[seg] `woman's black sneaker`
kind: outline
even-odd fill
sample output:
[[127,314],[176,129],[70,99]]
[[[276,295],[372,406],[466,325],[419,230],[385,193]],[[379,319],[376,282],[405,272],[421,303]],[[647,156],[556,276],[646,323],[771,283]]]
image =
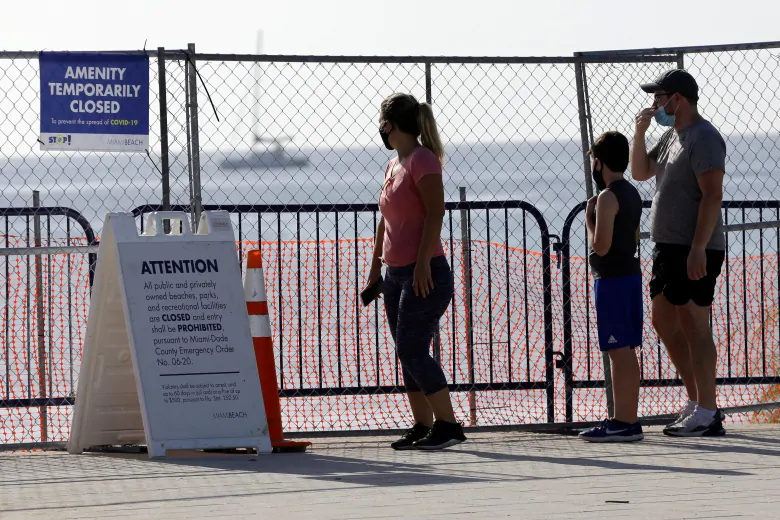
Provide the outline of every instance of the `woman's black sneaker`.
[[440,450],[463,442],[467,440],[463,432],[462,424],[456,423],[451,423],[439,420],[436,420],[432,428],[424,438],[414,443],[414,448],[421,450]]
[[413,427],[406,431],[400,439],[392,443],[391,447],[396,450],[410,450],[415,449],[414,443],[424,438],[432,429],[420,423],[416,423]]

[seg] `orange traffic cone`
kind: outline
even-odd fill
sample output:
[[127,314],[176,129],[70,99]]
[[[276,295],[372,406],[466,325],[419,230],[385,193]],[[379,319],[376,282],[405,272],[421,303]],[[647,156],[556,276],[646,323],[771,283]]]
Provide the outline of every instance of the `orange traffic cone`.
[[281,411],[278,386],[276,375],[274,354],[262,264],[262,258],[259,250],[253,250],[248,253],[247,267],[244,286],[251,331],[267,420],[272,447],[274,452],[304,452],[311,442],[284,440],[283,433]]

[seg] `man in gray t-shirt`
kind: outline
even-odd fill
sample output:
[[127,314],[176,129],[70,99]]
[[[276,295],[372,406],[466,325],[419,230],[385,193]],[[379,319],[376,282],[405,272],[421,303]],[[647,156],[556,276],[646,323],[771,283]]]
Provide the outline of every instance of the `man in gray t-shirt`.
[[[726,145],[718,130],[698,113],[698,86],[694,78],[684,70],[674,69],[662,73],[655,81],[642,85],[643,90],[654,95],[653,106],[640,112],[637,117],[632,156],[632,177],[640,182],[656,177],[656,189],[651,212],[651,235],[655,243],[650,291],[653,324],[685,385],[689,398],[677,421],[664,429],[664,434],[676,436],[713,436],[726,434],[722,426],[723,414],[717,407],[716,392],[717,351],[709,325],[710,308],[725,256],[725,235],[720,229],[723,178],[725,170]],[[645,135],[652,118],[660,125],[671,127],[650,151],[646,150]]]
[[[672,129],[668,130],[650,151],[648,156],[656,162],[656,190],[651,211],[651,237],[656,244],[692,245],[697,226],[698,215],[703,194],[699,182],[702,175],[714,169],[725,172],[726,145],[719,132],[709,121],[699,118],[686,128],[679,131]],[[706,249],[721,251],[725,251],[725,233],[716,228],[706,245]],[[717,228],[722,226],[721,211],[717,212]]]

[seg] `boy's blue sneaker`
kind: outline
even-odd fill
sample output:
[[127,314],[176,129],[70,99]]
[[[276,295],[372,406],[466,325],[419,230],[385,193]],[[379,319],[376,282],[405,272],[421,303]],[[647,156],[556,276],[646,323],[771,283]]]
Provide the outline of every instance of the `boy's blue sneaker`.
[[590,442],[633,442],[641,440],[644,438],[642,427],[639,422],[630,424],[610,419],[606,419],[596,426],[580,433],[579,437],[584,440]]

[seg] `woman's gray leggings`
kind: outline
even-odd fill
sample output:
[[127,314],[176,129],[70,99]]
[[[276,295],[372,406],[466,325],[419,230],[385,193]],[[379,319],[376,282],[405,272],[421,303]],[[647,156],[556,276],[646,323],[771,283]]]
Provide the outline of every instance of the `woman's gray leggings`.
[[454,288],[453,276],[446,257],[438,256],[431,259],[431,274],[434,286],[433,290],[425,297],[414,295],[413,276],[415,264],[402,267],[388,267],[383,285],[383,291],[389,328],[396,345],[396,351],[402,367],[405,387],[407,392],[421,391],[427,396],[435,393],[448,386],[443,370],[430,354],[431,341],[441,318],[452,300]]

